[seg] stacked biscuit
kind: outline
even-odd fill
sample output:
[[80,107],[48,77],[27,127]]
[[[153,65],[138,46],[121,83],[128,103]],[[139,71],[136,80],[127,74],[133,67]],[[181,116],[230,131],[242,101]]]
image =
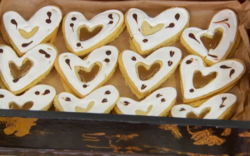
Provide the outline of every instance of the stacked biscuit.
[[[57,56],[57,50],[52,44],[55,38],[62,16],[60,9],[54,6],[48,6],[40,9],[27,23],[17,12],[6,12],[2,19],[2,32],[4,39],[14,48],[4,45],[0,46],[0,63],[1,79],[8,90],[0,89],[0,99],[4,100],[0,108],[4,109],[17,108],[24,108],[25,103],[32,102],[32,106],[28,110],[48,110],[52,102],[58,111],[73,112],[108,113],[138,115],[184,117],[228,119],[232,114],[238,98],[234,95],[226,92],[235,85],[245,72],[245,67],[242,61],[235,59],[227,59],[234,55],[235,50],[240,42],[240,37],[237,30],[238,26],[237,18],[234,12],[228,9],[222,10],[214,15],[207,30],[189,27],[190,14],[185,8],[171,8],[164,11],[152,19],[142,10],[131,8],[125,15],[117,10],[110,10],[103,12],[88,20],[79,12],[70,12],[65,15],[62,24],[62,29],[66,45],[69,51]],[[136,95],[138,101],[124,97],[120,97],[119,92],[113,85],[104,85],[112,76],[118,65],[121,72],[132,93]],[[56,95],[54,88],[46,85],[35,85],[49,73],[54,65],[61,79],[65,92]],[[184,104],[176,104],[177,92],[175,88],[171,87],[159,88],[178,68],[180,72],[182,96]],[[129,33],[130,49],[120,52],[115,46],[105,45],[117,38],[126,26]],[[197,74],[210,77],[205,87],[194,81]],[[179,40],[190,54],[184,58],[181,49],[170,46]],[[100,29],[96,34],[87,39],[85,37],[89,37],[87,32],[93,32]],[[88,30],[82,35],[82,29]],[[41,102],[40,98],[44,98],[46,102]],[[23,95],[15,96],[25,91]],[[90,71],[96,74],[89,75]],[[13,101],[13,98],[22,99]],[[204,78],[197,81],[205,81]]]

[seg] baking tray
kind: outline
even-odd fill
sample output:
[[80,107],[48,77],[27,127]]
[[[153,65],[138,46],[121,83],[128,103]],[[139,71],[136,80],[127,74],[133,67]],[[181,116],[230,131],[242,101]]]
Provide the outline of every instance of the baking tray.
[[52,112],[8,110],[0,110],[0,154],[29,155],[102,155],[106,154],[115,155],[217,155],[246,155],[250,154],[250,147],[249,143],[250,139],[250,123],[247,121],[218,120],[181,119],[177,118],[158,117],[131,116],[108,114],[66,113],[60,112]]

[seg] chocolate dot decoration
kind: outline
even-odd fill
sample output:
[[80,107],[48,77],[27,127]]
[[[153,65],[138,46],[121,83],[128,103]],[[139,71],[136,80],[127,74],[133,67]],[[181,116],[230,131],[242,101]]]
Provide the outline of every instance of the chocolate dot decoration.
[[129,105],[130,103],[127,101],[125,101],[123,102],[125,106]]
[[68,96],[67,98],[66,96],[65,101],[71,101],[71,100]]
[[174,51],[170,51],[170,57],[173,57],[175,53]]
[[0,98],[4,98],[4,95],[2,94],[0,94]]
[[104,61],[108,63],[111,61],[107,58],[105,58]]
[[111,21],[107,24],[113,24],[113,21]]
[[230,79],[231,77],[235,72],[234,68],[233,70],[232,68],[229,74]]
[[108,102],[108,101],[105,97],[102,101],[102,103],[104,103]]
[[188,90],[192,93],[193,91],[194,93],[194,89],[193,89]]
[[42,94],[45,95],[50,93],[50,90],[46,89],[44,93]]
[[178,111],[186,111],[184,110],[186,109],[182,108]]
[[134,61],[136,61],[136,57],[134,55],[131,59]]
[[111,93],[108,89],[105,93],[107,95],[109,95]]
[[180,14],[178,12],[175,16],[175,19],[178,21],[180,17]]
[[73,27],[75,25],[72,23],[70,23],[70,27]]
[[46,23],[50,24],[51,22],[51,18],[50,20],[52,13],[51,12],[47,12],[48,19],[46,19]]
[[146,88],[147,86],[144,84],[142,84],[141,89],[142,90]]
[[221,104],[220,107],[221,108],[225,107],[225,105],[223,104]]
[[106,50],[106,55],[111,55],[111,51],[109,49],[107,52]]
[[191,60],[188,60],[187,59],[186,64],[190,64],[194,61]]
[[35,94],[38,95],[41,93],[38,91],[36,91]]
[[170,66],[174,63],[172,61],[168,61],[168,65]]
[[81,43],[77,43],[76,46],[79,47],[81,46]]
[[228,97],[222,97],[222,101],[224,102],[227,98]]
[[148,39],[143,39],[143,41],[144,43],[148,42]]
[[232,68],[226,65],[221,65],[220,68],[225,69]]
[[107,16],[111,19],[113,19],[113,18],[112,14],[110,14]]
[[162,96],[162,95],[158,93],[156,96],[158,98]]
[[72,17],[71,20],[74,21],[78,18],[75,17]]
[[84,84],[83,87],[83,88],[87,88],[88,85]]
[[0,53],[3,53],[3,49],[0,49]]
[[163,99],[162,97],[161,102],[165,102],[166,101],[164,97]]

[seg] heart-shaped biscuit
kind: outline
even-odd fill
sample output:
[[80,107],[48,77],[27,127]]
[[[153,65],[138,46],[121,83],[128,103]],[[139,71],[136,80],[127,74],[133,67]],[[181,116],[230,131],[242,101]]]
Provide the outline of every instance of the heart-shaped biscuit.
[[52,43],[56,36],[59,25],[62,18],[62,13],[60,9],[58,7],[54,6],[47,6],[40,9],[27,21],[20,16],[17,12],[11,11],[9,11],[3,14],[2,23],[3,21],[2,27],[3,33],[2,33],[5,38],[5,39],[10,40],[9,41],[14,48],[15,50],[18,54],[20,56],[24,55],[25,53],[41,43],[44,43],[50,41]]
[[[179,64],[180,61],[182,56],[181,50],[175,47],[164,47],[157,50],[150,55],[145,58],[144,58],[137,53],[129,50],[126,50],[121,53],[119,57],[119,66],[122,73],[127,83],[134,94],[140,99],[144,97],[154,90],[167,80],[168,77],[173,73]],[[155,73],[151,73],[151,77],[150,78],[142,79],[139,74],[140,72],[138,66],[142,65],[147,67],[148,68],[154,64],[156,63],[160,64],[160,68],[156,71],[152,71]]]
[[[138,9],[132,8],[127,12],[125,16],[126,18],[125,22],[129,33],[131,38],[131,48],[135,51],[142,55],[147,54],[163,46],[170,45],[179,40],[179,37],[183,29],[189,26],[189,14],[187,10],[183,8],[171,8],[164,11],[155,17],[153,18],[149,17],[146,13]],[[149,24],[152,27],[151,30],[148,27]],[[151,33],[146,31],[152,31]],[[155,30],[159,30],[156,33]],[[142,29],[146,29],[145,31]]]
[[56,94],[56,92],[54,88],[50,86],[46,85],[38,85],[33,87],[28,90],[23,94],[18,96],[14,95],[10,92],[4,89],[0,89],[0,109],[13,109],[32,110],[47,110],[49,109]]
[[[235,95],[227,93],[223,93],[225,94],[220,94],[213,97],[208,100],[198,107],[195,108],[185,104],[179,104],[172,107],[171,112],[171,117],[188,118],[190,115],[192,118],[191,113],[194,114],[194,117],[201,116],[201,118],[206,119],[228,119],[232,113],[233,106],[236,102],[237,101],[237,97]],[[206,114],[204,114],[205,111],[209,112]]]
[[60,111],[71,112],[78,112],[97,113],[108,113],[112,110],[116,103],[119,97],[119,93],[117,89],[113,86],[112,85],[108,85],[97,89],[82,99],[80,99],[69,93],[65,92],[58,94],[54,100],[54,104],[56,108]]
[[134,115],[138,115],[157,116],[166,116],[175,102],[176,101],[177,93],[175,89],[171,87],[168,87],[157,90],[143,100],[139,102],[133,100],[129,98],[121,97],[118,101],[114,109],[116,113],[121,114]]
[[[239,60],[235,59],[225,60],[214,65],[210,67],[206,67],[204,64],[203,60],[198,56],[194,55],[190,55],[186,57],[185,57],[181,63],[180,65],[181,83],[183,98],[183,100],[185,103],[208,97],[214,94],[221,92],[225,92],[228,90],[241,78],[245,71],[245,67],[243,62]],[[214,72],[216,73],[216,77],[209,83],[205,86],[201,88],[196,88],[195,89],[193,80],[195,72],[199,72],[198,71],[204,76],[206,76]]]
[[[55,64],[55,66],[58,72],[62,78],[63,80],[67,85],[76,95],[80,97],[84,97],[95,89],[103,85],[113,74],[114,73],[118,58],[118,50],[116,47],[112,46],[103,46],[103,47],[96,49],[89,54],[84,60],[75,55],[71,53],[65,53],[61,54]],[[91,79],[88,78],[88,80],[79,76],[81,75],[86,77],[87,73],[93,70],[94,70],[98,71],[94,74],[96,75],[90,75]],[[96,65],[100,68],[98,69],[94,69]],[[83,74],[79,73],[79,71],[83,71],[84,70]]]
[[[0,66],[1,78],[3,81],[5,85],[12,93],[17,94],[18,94],[26,90],[34,85],[40,81],[47,75],[48,75],[50,71],[53,67],[55,60],[57,56],[57,49],[52,45],[48,44],[44,43],[46,44],[41,44],[28,51],[25,55],[19,58],[13,50],[8,46],[4,45],[0,45]],[[20,71],[23,70],[23,72]]]
[[[181,42],[188,52],[192,54],[198,55],[203,58],[206,63],[210,65],[214,64],[223,60],[228,56],[234,47],[235,45],[236,47],[239,40],[239,35],[237,35],[238,24],[236,15],[232,10],[226,9],[219,12],[213,17],[207,30],[203,30],[198,28],[193,27],[185,29],[182,34],[181,38]],[[214,41],[208,41],[212,39],[212,37]],[[203,37],[206,35],[207,39]]]
[[[63,22],[63,32],[66,44],[68,50],[79,56],[85,55],[86,54],[112,41],[113,40],[121,33],[125,26],[124,21],[124,17],[123,13],[117,10],[108,10],[97,15],[90,20],[87,20],[83,14],[79,12],[71,12],[66,15]],[[84,27],[88,29],[88,30],[93,32],[94,28],[101,26],[102,28],[100,32],[94,36],[84,41],[81,41],[80,38],[81,34],[80,33],[80,29]]]

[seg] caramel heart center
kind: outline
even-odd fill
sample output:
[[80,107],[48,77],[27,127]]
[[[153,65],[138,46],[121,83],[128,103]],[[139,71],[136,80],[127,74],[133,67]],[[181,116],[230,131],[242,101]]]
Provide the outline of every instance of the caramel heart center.
[[9,65],[10,70],[13,78],[13,82],[18,82],[19,79],[26,75],[33,65],[31,61],[27,59],[25,60],[24,61],[21,67],[17,67],[15,63],[14,62],[10,62]]
[[146,115],[152,110],[153,106],[151,104],[147,109],[147,111],[145,112],[140,110],[136,110],[136,114],[139,115]]
[[151,35],[161,30],[164,26],[164,24],[163,23],[155,25],[156,26],[152,26],[146,21],[145,20],[142,24],[142,34],[145,36]]
[[216,78],[217,74],[216,72],[213,72],[206,76],[203,76],[201,72],[200,71],[196,71],[194,74],[193,80],[193,84],[196,89],[202,88],[206,86],[207,85]]
[[93,64],[90,68],[86,69],[88,68],[80,67],[81,66],[75,67],[78,74],[78,78],[81,82],[85,82],[86,83],[91,81],[95,78],[98,73],[100,69],[100,66],[97,64]]
[[203,34],[200,39],[201,39],[201,40],[203,44],[209,52],[210,49],[216,49],[216,48],[220,43],[221,40],[223,36],[223,31],[219,29],[216,29],[214,34],[215,35],[211,36],[207,34]]
[[93,101],[88,104],[87,108],[83,109],[85,108],[78,107],[80,106],[75,107],[75,111],[78,112],[87,112],[94,106],[94,102]]
[[209,106],[208,108],[204,108],[198,116],[192,112],[191,112],[187,114],[187,118],[191,118],[202,119],[210,112],[211,108]]
[[77,31],[78,37],[80,41],[84,41],[89,39],[95,36],[101,31],[103,27],[102,25],[98,25],[94,27],[90,28],[84,25],[84,26],[79,27]]
[[22,29],[18,29],[18,30],[20,34],[23,38],[28,39],[32,37],[34,35],[35,35],[39,28],[38,26],[34,27],[30,32],[26,32],[26,31]]
[[140,79],[140,80],[144,81],[142,80],[148,80],[154,76],[160,69],[161,67],[160,63],[156,62],[154,63],[150,66],[146,65],[142,63],[139,63],[137,66],[137,72]]
[[21,106],[21,107],[14,102],[12,102],[9,104],[9,108],[11,109],[20,110],[30,110],[33,106],[33,102],[29,102],[23,103],[25,104]]

